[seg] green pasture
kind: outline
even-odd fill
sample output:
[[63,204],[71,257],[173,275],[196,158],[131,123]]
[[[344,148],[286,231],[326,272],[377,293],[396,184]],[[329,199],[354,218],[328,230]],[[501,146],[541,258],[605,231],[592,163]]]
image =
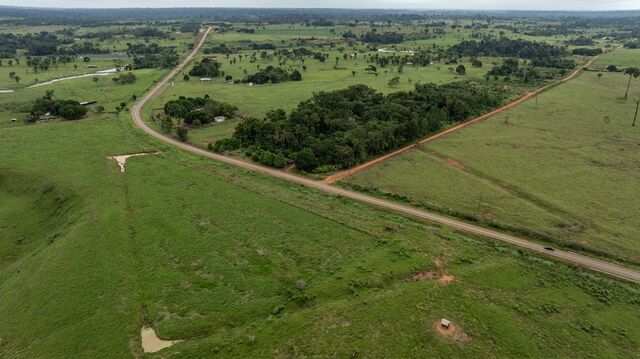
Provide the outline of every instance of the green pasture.
[[[509,228],[565,247],[613,257],[636,264],[640,263],[640,243],[637,238],[640,219],[632,214],[640,210],[637,186],[640,164],[635,151],[640,135],[631,125],[635,109],[634,99],[640,99],[640,83],[633,79],[629,101],[622,100],[629,77],[621,73],[604,73],[600,79],[595,72],[584,72],[578,77],[539,96],[537,109],[533,99],[487,120],[406,153],[351,178],[346,182],[374,192],[400,195],[418,204],[460,216],[473,218],[486,224]],[[602,57],[595,66],[640,64],[640,50],[620,50]]]

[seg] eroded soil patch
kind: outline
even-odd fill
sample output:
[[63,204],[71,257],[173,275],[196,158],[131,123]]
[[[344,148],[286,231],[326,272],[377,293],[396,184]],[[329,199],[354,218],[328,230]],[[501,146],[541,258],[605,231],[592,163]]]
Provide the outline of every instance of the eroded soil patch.
[[143,152],[141,153],[129,154],[123,155],[109,156],[108,159],[115,159],[118,164],[120,168],[121,173],[125,173],[125,166],[127,159],[131,157],[142,156],[153,154],[156,152]]
[[407,279],[410,281],[414,281],[437,280],[443,284],[447,284],[454,280],[455,280],[455,276],[448,274],[445,268],[441,259],[435,256],[434,261],[438,269],[437,271],[427,271],[419,272],[414,274]]
[[437,331],[440,335],[448,339],[461,342],[467,342],[472,340],[472,336],[464,332],[462,328],[458,327],[452,323],[447,327],[442,326],[440,320],[438,320],[432,325]]
[[141,327],[141,343],[144,353],[152,353],[157,352],[163,349],[171,346],[182,341],[180,340],[163,340],[158,337],[154,329],[150,327]]

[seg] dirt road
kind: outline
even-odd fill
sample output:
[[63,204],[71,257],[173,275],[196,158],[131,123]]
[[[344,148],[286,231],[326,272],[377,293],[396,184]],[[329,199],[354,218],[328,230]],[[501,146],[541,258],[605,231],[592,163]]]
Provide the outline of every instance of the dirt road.
[[208,29],[188,56],[168,75],[160,81],[138,102],[132,108],[132,119],[135,125],[154,138],[192,153],[234,166],[257,172],[331,194],[348,198],[401,214],[438,223],[456,230],[493,239],[548,256],[592,270],[602,272],[614,277],[640,283],[640,272],[601,260],[592,258],[576,253],[559,250],[549,250],[543,245],[496,231],[466,223],[462,221],[363,194],[332,186],[324,183],[238,159],[210,152],[179,141],[155,131],[144,122],[141,114],[143,106],[162,91],[170,80],[186,66],[200,48],[211,29]]
[[591,65],[601,54],[592,58],[586,63],[579,67],[566,77],[551,84],[539,88],[504,106],[468,121],[462,123],[446,130],[422,139],[416,143],[411,144],[354,167],[327,177],[323,180],[326,184],[332,184],[338,181],[367,169],[372,167],[390,158],[398,155],[420,145],[424,144],[473,124],[483,121],[497,114],[512,108],[517,105],[549,89],[572,79],[580,73],[584,69]]

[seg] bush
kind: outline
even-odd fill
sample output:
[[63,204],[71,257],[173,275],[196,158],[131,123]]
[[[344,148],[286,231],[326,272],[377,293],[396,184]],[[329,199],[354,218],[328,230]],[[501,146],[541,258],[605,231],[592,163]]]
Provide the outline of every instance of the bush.
[[225,138],[214,142],[216,143],[212,146],[212,150],[216,152],[223,152],[238,149],[240,145],[238,140],[234,138]]
[[216,61],[212,59],[205,58],[200,62],[196,63],[192,69],[187,73],[192,76],[203,77],[217,77],[221,75],[220,68],[220,64]]
[[188,137],[188,129],[187,129],[183,127],[180,127],[176,128],[176,136],[180,141],[185,142],[187,141]]
[[313,151],[309,148],[305,148],[299,152],[296,156],[295,161],[295,165],[297,169],[310,172],[318,166],[318,160]]
[[136,76],[131,72],[126,73],[128,74],[121,74],[117,77],[114,77],[112,80],[117,84],[122,85],[134,83],[136,79]]

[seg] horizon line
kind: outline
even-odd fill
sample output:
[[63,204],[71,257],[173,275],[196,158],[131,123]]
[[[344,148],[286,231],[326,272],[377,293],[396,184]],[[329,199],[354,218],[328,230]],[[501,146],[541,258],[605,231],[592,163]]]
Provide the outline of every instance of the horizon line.
[[581,13],[624,12],[640,12],[640,8],[628,9],[606,10],[580,10],[558,9],[485,9],[462,8],[458,9],[452,8],[393,8],[381,7],[377,8],[363,7],[284,7],[274,6],[266,7],[244,6],[164,6],[160,7],[144,6],[95,7],[72,7],[50,6],[29,6],[5,4],[0,4],[0,8],[12,8],[42,10],[107,10],[130,9],[243,9],[266,10],[270,9],[285,10],[354,10],[358,11],[375,10],[379,11],[383,10],[394,11],[417,11],[415,12],[438,11],[467,12],[539,12],[570,13]]

